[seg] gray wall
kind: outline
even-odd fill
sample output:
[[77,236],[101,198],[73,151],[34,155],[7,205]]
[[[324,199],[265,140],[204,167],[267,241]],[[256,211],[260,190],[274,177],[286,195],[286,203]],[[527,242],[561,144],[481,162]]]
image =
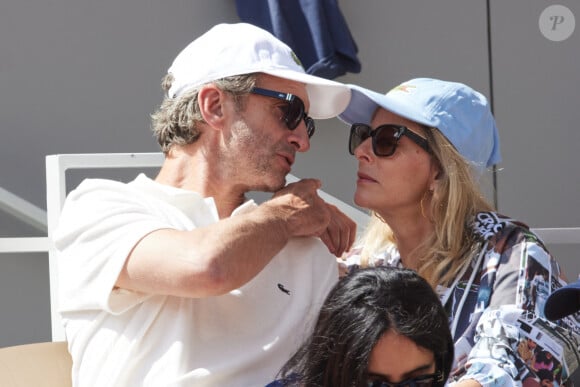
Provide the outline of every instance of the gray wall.
[[[149,130],[148,116],[161,101],[159,82],[176,53],[195,37],[216,23],[238,21],[233,0],[201,0],[194,2],[159,2],[136,0],[90,2],[74,0],[43,1],[4,2],[0,7],[0,114],[0,186],[41,207],[45,207],[44,157],[48,154],[98,152],[146,152],[158,150]],[[580,210],[576,199],[580,186],[576,148],[580,139],[574,124],[580,120],[576,97],[580,82],[576,69],[580,59],[580,31],[564,42],[547,41],[538,30],[538,17],[547,4],[542,0],[492,0],[488,12],[487,1],[440,0],[434,3],[420,0],[393,1],[377,0],[354,1],[340,0],[340,6],[357,43],[363,72],[338,79],[385,91],[411,77],[430,76],[467,83],[493,99],[505,158],[497,175],[499,211],[527,221],[532,227],[580,226]],[[0,346],[51,339],[46,254],[4,254],[0,259]],[[350,204],[354,192],[355,160],[346,152],[347,127],[336,119],[320,121],[309,153],[299,156],[293,173],[300,177],[323,177],[323,189]],[[580,273],[580,260],[571,245],[552,247],[571,278]],[[43,235],[10,217],[0,214],[0,236]],[[580,17],[580,5],[574,0],[559,1]],[[493,199],[492,174],[483,181],[488,196]]]
[[[216,23],[239,21],[232,0],[173,1],[113,0],[90,1],[84,0],[26,0],[22,1],[5,1],[0,4],[0,168],[0,186],[42,208],[46,208],[45,177],[45,156],[49,154],[105,152],[150,152],[159,150],[149,130],[149,115],[159,104],[162,96],[160,82],[175,55],[188,43]],[[50,340],[49,284],[47,254],[0,254],[0,346]],[[22,224],[10,216],[0,213],[0,236],[43,236],[41,232]]]

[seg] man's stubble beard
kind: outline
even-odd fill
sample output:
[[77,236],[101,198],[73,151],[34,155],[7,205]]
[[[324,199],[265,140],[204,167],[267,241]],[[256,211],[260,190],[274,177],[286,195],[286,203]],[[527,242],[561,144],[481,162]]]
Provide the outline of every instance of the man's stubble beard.
[[282,147],[279,143],[272,145],[274,141],[271,137],[265,134],[258,134],[250,129],[244,122],[237,126],[236,134],[231,140],[232,143],[230,149],[235,147],[237,151],[224,155],[230,167],[237,176],[245,176],[251,191],[274,192],[278,191],[286,185],[286,174],[281,171],[275,171],[273,163],[278,156],[276,155]]

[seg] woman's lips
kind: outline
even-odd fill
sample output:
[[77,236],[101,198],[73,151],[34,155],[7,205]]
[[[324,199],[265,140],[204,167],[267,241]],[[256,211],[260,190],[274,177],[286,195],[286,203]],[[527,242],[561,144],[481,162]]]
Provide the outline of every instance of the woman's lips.
[[358,182],[375,182],[377,181],[368,175],[359,172],[357,175],[358,179]]

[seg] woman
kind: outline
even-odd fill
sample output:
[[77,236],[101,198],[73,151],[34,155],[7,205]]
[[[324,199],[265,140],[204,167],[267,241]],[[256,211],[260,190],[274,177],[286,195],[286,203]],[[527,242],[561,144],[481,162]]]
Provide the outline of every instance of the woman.
[[453,359],[453,343],[448,326],[447,317],[435,293],[427,282],[412,270],[397,268],[380,267],[359,270],[338,283],[329,294],[322,307],[313,333],[281,371],[282,379],[271,386],[333,387],[372,386],[376,387],[397,385],[425,387],[432,386],[443,386],[448,377]]
[[[359,267],[384,265],[414,269],[436,289],[450,317],[450,327],[455,343],[455,362],[453,374],[457,386],[520,385],[522,376],[527,373],[525,362],[518,357],[517,342],[528,333],[518,330],[524,324],[540,331],[555,329],[549,322],[535,328],[534,308],[523,309],[528,304],[530,284],[526,275],[531,267],[549,274],[548,287],[563,284],[560,269],[541,241],[526,225],[495,212],[479,189],[477,181],[482,171],[500,161],[499,140],[496,126],[487,101],[483,95],[463,84],[420,77],[401,84],[384,95],[351,84],[352,101],[339,118],[351,125],[349,150],[358,160],[358,178],[354,200],[357,205],[371,210],[372,219],[362,239],[350,253],[346,262],[350,271]],[[578,324],[568,320],[567,327],[578,331]]]

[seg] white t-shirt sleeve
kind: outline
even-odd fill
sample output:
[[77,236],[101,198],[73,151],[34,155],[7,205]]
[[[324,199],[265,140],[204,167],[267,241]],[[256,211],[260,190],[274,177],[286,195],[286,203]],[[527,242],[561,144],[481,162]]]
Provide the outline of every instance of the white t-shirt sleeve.
[[85,181],[67,197],[54,237],[54,242],[58,252],[59,292],[61,312],[85,310],[104,310],[114,314],[121,313],[147,298],[146,294],[114,288],[118,277],[130,252],[143,237],[153,231],[170,226],[142,196],[139,192],[124,183],[95,179],[90,179]]

